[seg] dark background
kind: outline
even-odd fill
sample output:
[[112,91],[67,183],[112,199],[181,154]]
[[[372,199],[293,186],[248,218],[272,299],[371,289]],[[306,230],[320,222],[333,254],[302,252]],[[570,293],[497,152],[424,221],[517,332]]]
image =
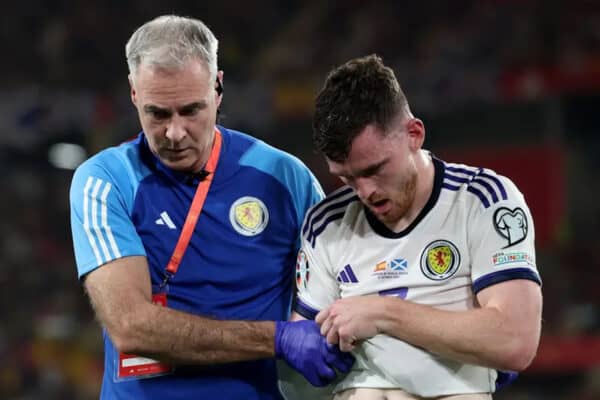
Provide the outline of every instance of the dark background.
[[459,0],[447,1],[346,1],[342,2],[261,0],[241,2],[223,0],[218,2],[137,0],[28,1],[4,3],[0,16],[1,61],[0,66],[0,234],[0,399],[97,399],[102,370],[101,332],[78,282],[70,240],[68,190],[73,169],[83,157],[127,139],[139,131],[136,113],[129,99],[124,44],[136,27],[160,14],[173,13],[201,18],[220,39],[219,67],[225,71],[224,125],[248,132],[300,157],[312,168],[328,192],[339,184],[327,174],[322,160],[310,147],[313,98],[330,69],[354,57],[377,52],[396,72],[416,116],[424,120],[427,131],[426,147],[445,160],[490,167],[513,178],[524,193],[535,217],[538,267],[544,282],[544,318],[542,343],[536,360],[516,384],[495,399],[600,400],[600,321],[599,316],[600,206],[597,174],[600,169],[600,1],[561,1]]

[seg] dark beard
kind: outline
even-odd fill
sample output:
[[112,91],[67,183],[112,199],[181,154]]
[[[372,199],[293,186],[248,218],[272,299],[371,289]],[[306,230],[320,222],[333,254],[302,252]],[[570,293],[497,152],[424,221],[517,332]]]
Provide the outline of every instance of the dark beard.
[[392,207],[390,211],[387,215],[381,216],[381,220],[386,226],[390,227],[394,225],[403,217],[404,217],[413,203],[416,195],[416,190],[418,175],[416,170],[412,170],[407,178],[400,183],[398,198],[392,200]]

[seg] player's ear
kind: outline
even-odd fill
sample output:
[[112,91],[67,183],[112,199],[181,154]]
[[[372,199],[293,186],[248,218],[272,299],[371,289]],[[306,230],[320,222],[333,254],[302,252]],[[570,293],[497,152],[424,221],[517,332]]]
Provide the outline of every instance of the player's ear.
[[425,128],[423,123],[421,119],[415,118],[410,118],[406,123],[406,130],[408,135],[409,143],[409,147],[412,151],[416,151],[422,148],[424,142],[425,136]]

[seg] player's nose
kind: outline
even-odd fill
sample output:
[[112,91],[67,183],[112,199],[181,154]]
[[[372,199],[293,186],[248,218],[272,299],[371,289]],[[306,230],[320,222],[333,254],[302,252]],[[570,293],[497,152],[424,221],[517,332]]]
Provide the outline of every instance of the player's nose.
[[376,191],[376,187],[372,180],[368,178],[358,177],[360,178],[356,178],[354,186],[355,186],[355,190],[360,199],[364,201],[368,201],[375,192]]

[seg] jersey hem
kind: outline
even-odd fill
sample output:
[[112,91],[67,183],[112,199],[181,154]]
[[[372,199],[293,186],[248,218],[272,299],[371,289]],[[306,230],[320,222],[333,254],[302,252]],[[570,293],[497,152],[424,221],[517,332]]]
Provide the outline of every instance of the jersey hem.
[[[121,254],[121,257],[114,258],[108,261],[98,265],[95,261],[87,264],[82,268],[78,267],[78,279],[81,281],[91,272],[97,269],[110,262],[127,257],[136,256],[140,256],[147,257],[147,254],[143,253],[133,253],[129,254]],[[80,269],[84,269],[84,272],[79,273]]]

